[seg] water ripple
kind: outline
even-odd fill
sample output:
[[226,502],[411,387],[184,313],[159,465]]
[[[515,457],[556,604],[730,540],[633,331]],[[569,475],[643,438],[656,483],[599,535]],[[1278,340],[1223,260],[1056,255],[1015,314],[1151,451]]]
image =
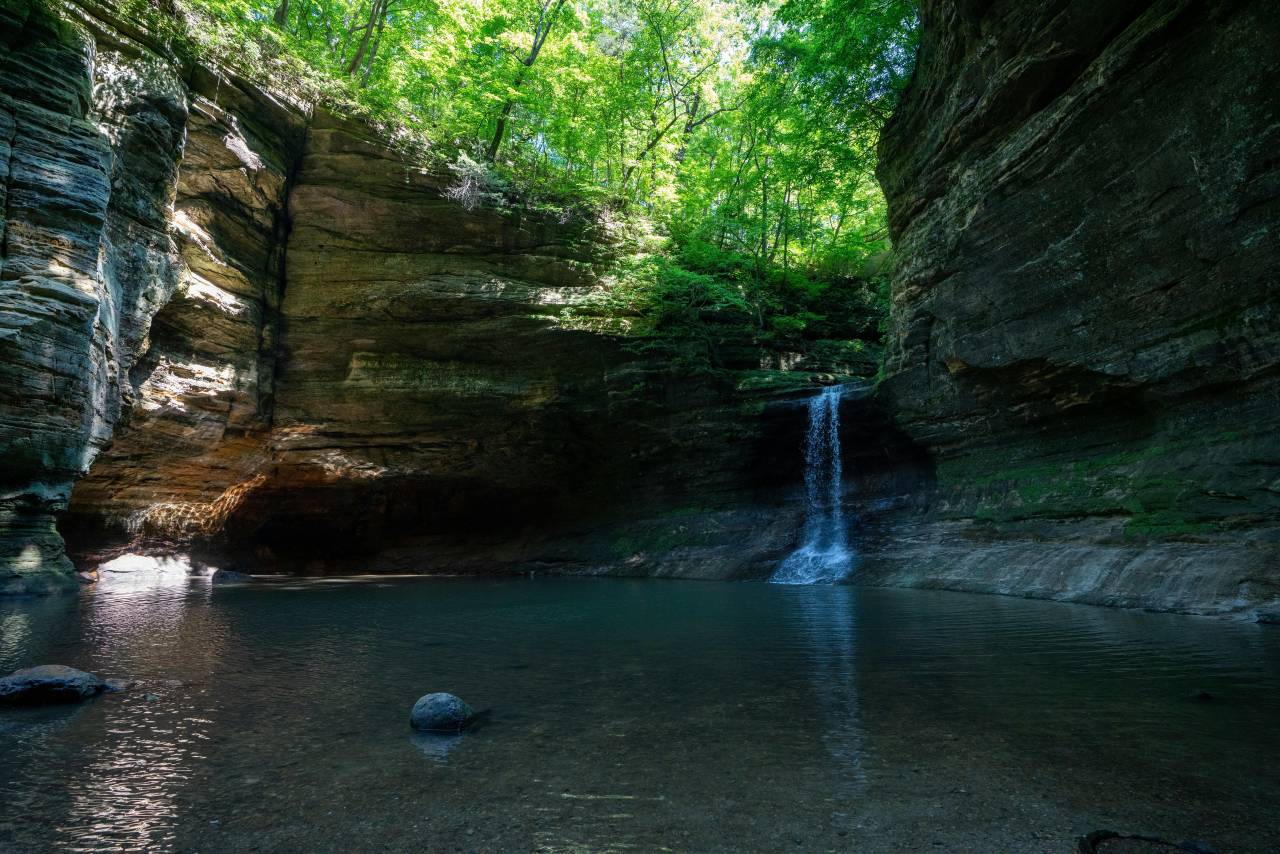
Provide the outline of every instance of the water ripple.
[[[1063,841],[1099,822],[1203,831],[1229,850],[1259,850],[1280,785],[1274,765],[1257,758],[1280,755],[1280,640],[1264,627],[938,592],[666,582],[430,580],[284,583],[218,589],[191,580],[152,588],[102,589],[67,602],[0,603],[0,665],[12,668],[52,660],[141,681],[137,689],[72,709],[4,711],[0,719],[0,837],[21,851],[417,849],[426,843],[484,850],[741,850],[745,840],[783,840],[791,849],[894,850],[931,845],[919,817],[984,834],[1047,833]],[[444,741],[410,736],[405,718],[414,698],[430,690],[452,690],[490,714],[486,727]]]

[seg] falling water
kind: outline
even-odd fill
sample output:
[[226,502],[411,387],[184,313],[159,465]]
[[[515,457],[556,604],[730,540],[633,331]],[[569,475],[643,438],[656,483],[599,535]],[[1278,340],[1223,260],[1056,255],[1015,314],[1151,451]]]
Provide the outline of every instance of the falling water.
[[830,583],[842,580],[850,571],[852,556],[847,545],[846,525],[841,510],[842,463],[839,436],[839,409],[841,386],[829,386],[808,403],[809,420],[805,449],[806,513],[802,544],[778,566],[772,579],[775,583],[798,584]]

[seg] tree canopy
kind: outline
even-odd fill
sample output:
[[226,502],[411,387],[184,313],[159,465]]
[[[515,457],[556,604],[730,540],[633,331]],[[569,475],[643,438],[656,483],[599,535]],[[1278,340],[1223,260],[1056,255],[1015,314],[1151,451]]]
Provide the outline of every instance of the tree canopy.
[[257,63],[267,74],[293,73],[339,101],[358,105],[416,134],[434,155],[459,173],[459,200],[473,204],[495,187],[514,186],[529,194],[617,207],[643,217],[668,239],[665,257],[690,272],[729,283],[723,293],[766,332],[773,316],[785,318],[783,336],[820,324],[831,284],[861,277],[888,248],[883,201],[873,175],[877,136],[913,66],[917,5],[911,0],[208,0],[189,0],[202,23],[191,30],[204,46],[237,62]]

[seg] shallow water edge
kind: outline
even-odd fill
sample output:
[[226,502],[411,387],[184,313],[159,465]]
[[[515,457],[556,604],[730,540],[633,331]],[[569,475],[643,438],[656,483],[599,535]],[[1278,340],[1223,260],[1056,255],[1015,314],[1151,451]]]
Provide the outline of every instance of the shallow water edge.
[[[0,670],[51,660],[141,682],[138,689],[73,708],[0,712],[0,839],[22,851],[202,850],[834,850],[1070,850],[1079,835],[1104,827],[1203,841],[1219,851],[1265,851],[1275,838],[1280,771],[1258,757],[1280,755],[1280,637],[1273,627],[939,591],[605,579],[336,579],[219,586],[176,573],[163,585],[89,588],[83,596],[0,602]],[[417,696],[451,690],[488,715],[485,726],[459,737],[423,737],[410,732],[406,715]]]

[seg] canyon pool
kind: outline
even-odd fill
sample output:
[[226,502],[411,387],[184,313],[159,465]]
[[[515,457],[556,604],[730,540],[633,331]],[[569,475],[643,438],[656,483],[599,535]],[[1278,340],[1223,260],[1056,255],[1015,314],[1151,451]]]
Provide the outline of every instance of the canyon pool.
[[[1280,841],[1280,631],[1275,627],[948,592],[644,580],[342,579],[217,586],[181,574],[105,580],[80,596],[0,601],[0,672],[41,663],[63,663],[141,684],[77,707],[0,710],[0,844],[5,850],[356,851],[1074,851],[1078,836],[1102,827],[1198,841],[1215,851],[1276,851]],[[408,709],[421,693],[452,690],[488,715],[474,731],[456,738],[412,734]]]

